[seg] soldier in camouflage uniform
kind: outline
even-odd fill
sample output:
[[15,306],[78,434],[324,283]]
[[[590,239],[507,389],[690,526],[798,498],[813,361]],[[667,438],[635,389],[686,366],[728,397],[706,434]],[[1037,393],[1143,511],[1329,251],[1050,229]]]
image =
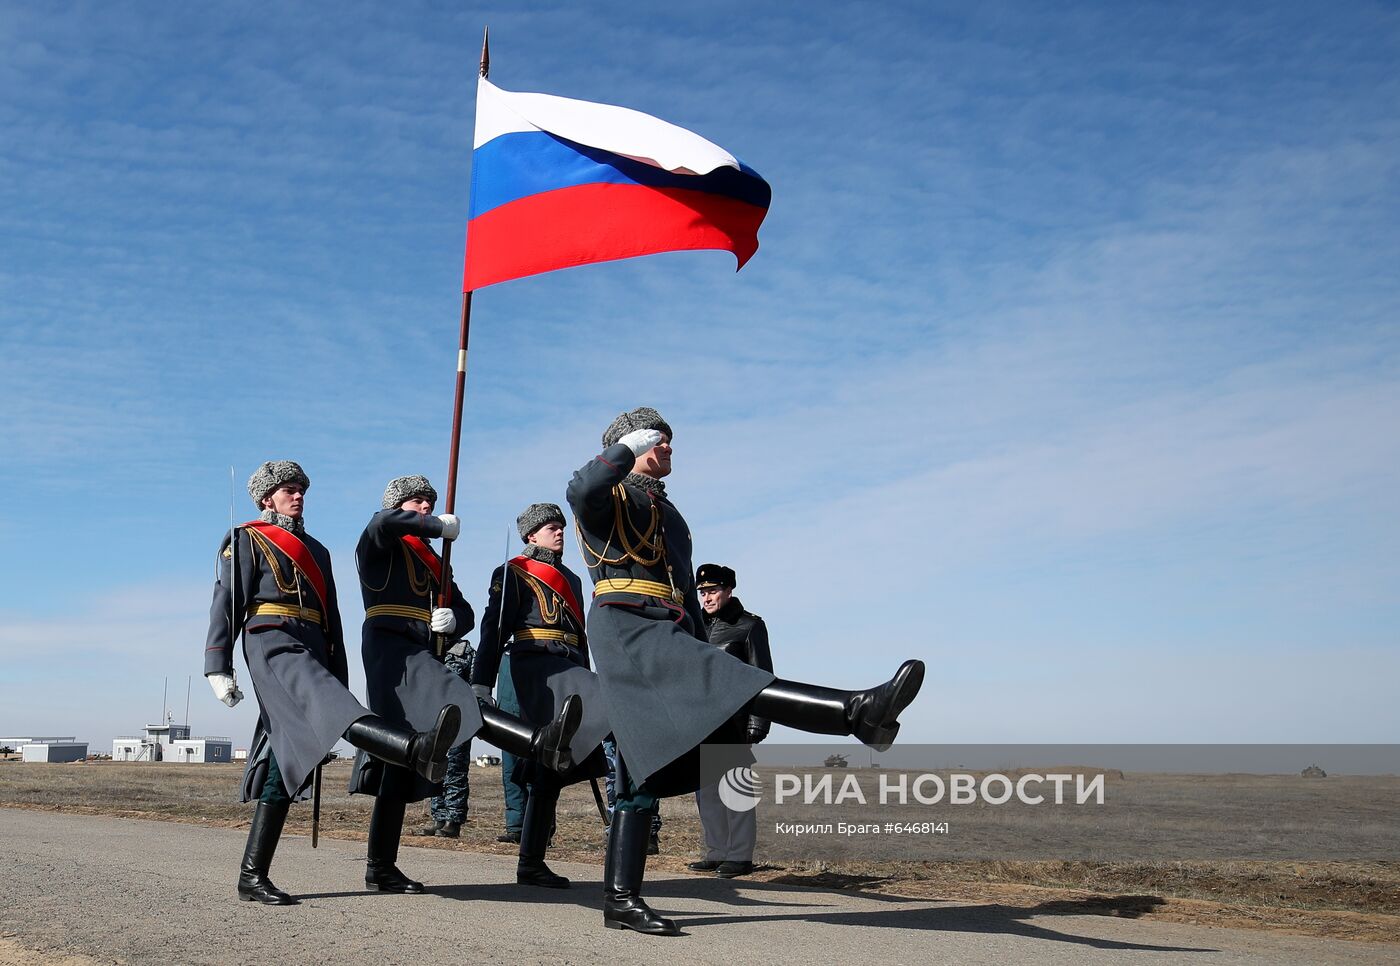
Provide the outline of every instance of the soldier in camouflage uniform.
[[[441,792],[430,799],[430,809],[433,822],[418,831],[419,836],[437,836],[447,838],[459,838],[461,825],[466,821],[469,806],[470,790],[471,739],[469,738],[449,751],[447,769]],[[476,652],[466,640],[462,640],[449,649],[445,657],[444,666],[464,681],[470,681]]]
[[883,751],[899,731],[898,715],[915,697],[923,680],[923,662],[907,660],[889,682],[865,691],[845,691],[778,679],[769,671],[747,664],[707,642],[692,566],[692,538],[688,525],[668,496],[662,479],[671,473],[672,430],[656,410],[645,407],[620,414],[603,434],[603,451],[575,473],[566,493],[576,519],[581,546],[594,583],[593,602],[587,619],[590,648],[618,748],[617,800],[605,866],[604,926],[656,935],[679,935],[675,922],[657,915],[640,897],[650,819],[663,796],[691,793],[702,786],[698,750],[703,743],[742,744],[747,735],[733,732],[733,725],[753,715],[813,733],[851,735]]
[[243,698],[235,679],[232,649],[244,631],[243,653],[261,709],[243,776],[242,801],[257,801],[237,884],[239,899],[273,905],[293,904],[294,899],[273,884],[267,875],[292,801],[305,797],[314,771],[341,737],[382,762],[430,781],[440,779],[461,719],[457,707],[440,705],[424,717],[425,732],[371,713],[347,690],[348,668],[330,557],[325,547],[304,531],[303,506],[309,479],[297,462],[282,460],[263,463],[248,481],[248,492],[261,516],[235,528],[220,545],[220,575],[214,589],[205,653],[205,674],[217,698],[231,708]]

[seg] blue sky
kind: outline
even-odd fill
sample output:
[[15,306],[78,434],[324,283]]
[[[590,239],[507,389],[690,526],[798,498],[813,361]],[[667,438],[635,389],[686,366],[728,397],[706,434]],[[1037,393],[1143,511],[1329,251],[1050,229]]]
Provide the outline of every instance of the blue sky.
[[[11,495],[0,515],[0,733],[79,734],[99,749],[158,715],[162,682],[199,674],[216,544],[229,518],[229,465],[236,467],[236,515],[252,515],[242,482],[264,458],[297,458],[312,476],[307,524],[334,553],[347,626],[361,618],[351,550],[388,477],[418,471],[445,482],[477,52],[489,23],[496,84],[636,107],[704,134],[758,169],[775,189],[758,256],[737,276],[726,253],[677,253],[556,273],[490,287],[476,295],[458,507],[466,524],[455,558],[460,584],[477,606],[524,503],[555,500],[616,411],[657,405],[677,430],[673,494],[693,527],[699,557],[735,566],[744,603],[768,619],[780,674],[825,683],[874,684],[910,655],[929,662],[929,685],[907,717],[906,741],[1392,741],[1400,728],[1400,532],[1394,499],[1400,483],[1400,111],[1400,14],[1386,5],[909,4],[718,3],[647,14],[630,5],[125,4],[0,4],[0,485]],[[228,712],[195,679],[193,730],[247,739],[253,703]]]

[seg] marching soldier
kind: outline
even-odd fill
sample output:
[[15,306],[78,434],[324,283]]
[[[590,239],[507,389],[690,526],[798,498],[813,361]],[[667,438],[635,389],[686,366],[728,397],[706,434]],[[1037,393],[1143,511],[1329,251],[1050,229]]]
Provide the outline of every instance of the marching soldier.
[[[387,718],[412,725],[431,715],[431,709],[445,703],[460,708],[464,736],[480,735],[499,747],[539,761],[547,771],[572,769],[571,741],[582,717],[578,699],[562,703],[536,725],[480,704],[469,683],[444,665],[445,650],[473,627],[474,614],[453,582],[450,607],[434,607],[434,600],[445,579],[441,559],[427,542],[431,538],[455,539],[461,526],[455,515],[432,516],[437,493],[423,476],[404,476],[389,481],[382,500],[383,509],[372,516],[357,545],[356,556],[365,611],[361,642],[369,706]],[[428,781],[406,770],[381,766],[358,755],[350,791],[377,795],[369,829],[366,885],[379,891],[421,893],[425,886],[403,875],[395,866],[407,802],[423,800],[440,791],[441,770]]]
[[509,654],[508,672],[525,721],[547,721],[571,695],[581,695],[585,714],[574,741],[582,764],[562,775],[524,761],[524,773],[512,777],[528,783],[517,870],[517,883],[550,888],[566,888],[570,880],[551,871],[544,862],[561,789],[575,782],[600,777],[607,771],[600,742],[609,731],[595,674],[590,670],[580,578],[562,564],[564,516],[558,505],[534,503],[517,517],[517,530],[525,546],[522,553],[494,571],[472,682],[483,703],[490,701],[504,651]]
[[776,679],[771,672],[748,664],[707,643],[691,565],[692,538],[686,522],[667,496],[663,480],[672,470],[672,429],[655,409],[644,407],[619,415],[603,434],[603,451],[575,473],[567,492],[595,590],[588,621],[590,647],[619,751],[618,797],[605,865],[604,925],[658,935],[679,935],[675,922],[658,916],[639,896],[645,868],[648,825],[661,797],[692,792],[700,787],[699,746],[706,741],[727,743],[737,740],[724,726],[743,711],[812,733],[851,734],[875,748],[886,749],[899,731],[898,715],[914,699],[923,681],[923,662],[907,660],[889,682],[866,691],[845,691]]
[[[703,564],[696,571],[696,584],[709,643],[746,663],[770,672],[773,668],[766,626],[762,618],[745,610],[738,598],[733,595],[737,582],[734,570],[723,565]],[[722,878],[733,878],[750,874],[753,870],[753,853],[756,840],[756,814],[755,810],[733,811],[720,799],[717,783],[710,783],[695,792],[707,853],[703,860],[688,864],[692,870],[711,872]],[[766,738],[770,723],[763,718],[741,712],[739,721],[732,723],[748,745],[757,744]]]
[[303,513],[309,479],[297,463],[284,460],[263,463],[249,480],[248,491],[261,516],[232,530],[220,546],[221,572],[214,589],[205,654],[205,674],[217,698],[231,708],[242,699],[233,664],[233,644],[245,630],[243,651],[261,709],[243,779],[241,801],[257,801],[237,885],[239,899],[286,906],[294,900],[271,882],[267,874],[292,800],[304,797],[313,772],[341,737],[378,759],[433,781],[440,780],[461,720],[457,706],[440,703],[417,730],[374,715],[347,690],[348,670],[330,557],[324,546],[305,532]]

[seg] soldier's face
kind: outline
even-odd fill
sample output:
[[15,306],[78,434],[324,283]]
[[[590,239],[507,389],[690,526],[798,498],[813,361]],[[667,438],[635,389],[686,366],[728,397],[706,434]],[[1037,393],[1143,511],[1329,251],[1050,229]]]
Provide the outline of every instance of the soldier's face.
[[564,527],[557,522],[552,521],[543,525],[528,536],[528,542],[557,553],[562,553],[564,541]]
[[292,518],[302,517],[304,500],[304,488],[298,484],[291,483],[280,486],[270,494],[263,499],[263,507]]
[[400,507],[401,510],[406,510],[418,513],[422,515],[428,515],[432,513],[433,507],[432,501],[422,496],[415,496],[403,502]]
[[733,590],[729,588],[713,586],[702,588],[698,592],[702,608],[706,614],[714,614],[726,604],[733,595]]
[[634,467],[634,471],[653,478],[660,479],[670,474],[672,467],[672,447],[668,437],[663,437],[663,441],[639,456]]

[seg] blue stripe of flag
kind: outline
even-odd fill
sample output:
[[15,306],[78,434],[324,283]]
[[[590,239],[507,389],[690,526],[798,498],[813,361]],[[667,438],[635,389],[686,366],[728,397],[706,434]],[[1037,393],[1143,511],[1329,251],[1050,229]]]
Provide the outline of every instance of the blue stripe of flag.
[[745,164],[740,171],[725,165],[706,175],[676,174],[596,148],[585,146],[545,132],[517,132],[498,136],[473,152],[471,218],[521,198],[558,189],[598,183],[629,184],[658,188],[680,188],[730,196],[765,209],[771,204],[771,188],[759,174]]

